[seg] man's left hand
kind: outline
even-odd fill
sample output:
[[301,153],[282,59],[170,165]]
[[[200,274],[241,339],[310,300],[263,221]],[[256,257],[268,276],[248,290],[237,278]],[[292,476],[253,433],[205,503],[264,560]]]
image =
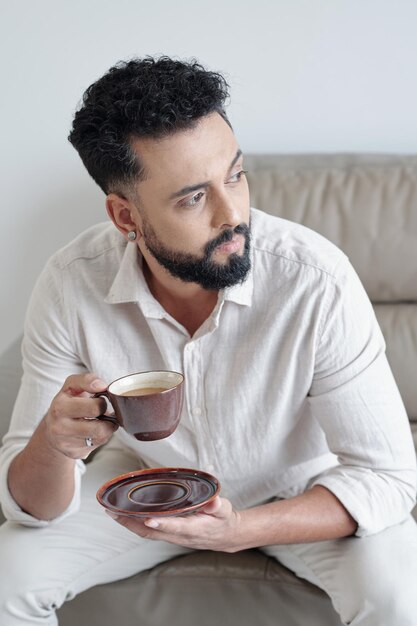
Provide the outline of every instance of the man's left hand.
[[120,524],[139,536],[147,539],[165,541],[193,549],[204,549],[217,551],[232,552],[239,550],[238,540],[241,518],[240,513],[234,510],[229,500],[217,496],[212,502],[198,512],[187,516],[137,519],[131,517],[110,515],[114,519]]

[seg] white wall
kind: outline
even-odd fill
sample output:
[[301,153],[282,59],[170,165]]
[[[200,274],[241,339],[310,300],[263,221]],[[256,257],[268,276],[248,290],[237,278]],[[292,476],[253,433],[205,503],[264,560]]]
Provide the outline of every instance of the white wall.
[[1,145],[1,223],[0,236],[1,300],[0,353],[20,334],[25,310],[33,282],[50,254],[87,226],[105,218],[103,196],[84,171],[77,155],[66,140],[73,112],[85,88],[118,60],[137,55],[164,53],[181,57],[195,56],[212,69],[224,71],[232,86],[232,101],[229,114],[243,149],[248,152],[364,151],[385,152],[417,152],[417,83],[415,79],[417,55],[417,3],[412,0],[185,0],[8,0],[1,0],[0,21],[1,94],[0,99]]

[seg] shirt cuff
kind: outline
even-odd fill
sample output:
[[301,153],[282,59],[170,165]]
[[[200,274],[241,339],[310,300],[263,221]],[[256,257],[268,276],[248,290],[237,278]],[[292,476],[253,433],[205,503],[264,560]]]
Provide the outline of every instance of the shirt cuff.
[[404,471],[402,476],[394,479],[386,474],[360,468],[348,468],[340,466],[316,477],[309,486],[320,485],[332,492],[339,500],[358,525],[355,536],[362,537],[377,533],[391,526],[402,522],[408,517],[415,504],[415,488],[413,484],[415,477],[413,471]]

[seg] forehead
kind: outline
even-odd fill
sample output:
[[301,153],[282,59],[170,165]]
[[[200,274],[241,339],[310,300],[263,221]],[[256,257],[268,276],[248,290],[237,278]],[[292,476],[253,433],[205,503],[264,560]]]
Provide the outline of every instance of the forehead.
[[173,186],[180,187],[208,180],[217,175],[224,174],[236,154],[238,147],[233,131],[218,113],[214,113],[201,119],[194,128],[181,131],[161,139],[138,139],[131,143],[146,173],[146,178],[138,184],[138,191],[145,190],[157,184],[167,189]]

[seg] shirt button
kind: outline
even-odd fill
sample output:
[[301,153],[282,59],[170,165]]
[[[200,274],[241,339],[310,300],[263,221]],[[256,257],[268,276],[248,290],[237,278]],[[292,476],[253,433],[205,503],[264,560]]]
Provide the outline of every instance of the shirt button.
[[193,408],[193,414],[197,416],[201,415],[202,413],[202,411],[200,407],[197,406]]

